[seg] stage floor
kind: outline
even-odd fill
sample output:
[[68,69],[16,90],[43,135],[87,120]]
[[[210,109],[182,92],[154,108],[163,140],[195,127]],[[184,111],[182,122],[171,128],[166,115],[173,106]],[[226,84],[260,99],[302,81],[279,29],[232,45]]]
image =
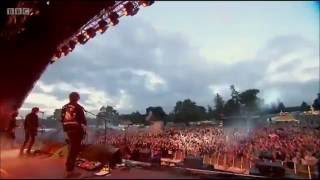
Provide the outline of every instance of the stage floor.
[[[24,178],[31,179],[59,179],[63,178],[64,172],[64,159],[50,158],[46,156],[40,156],[30,157],[28,156],[18,157],[18,150],[9,150],[1,152],[1,160],[0,164],[1,174],[1,178],[10,179],[20,179]],[[93,176],[92,172],[90,172],[77,168],[76,170],[82,173],[82,176],[78,178],[89,179],[194,179],[198,177],[192,176],[181,175],[176,173],[172,173],[167,171],[142,169],[142,168],[135,167],[128,170],[116,169],[112,171],[111,175],[106,176],[102,177]]]

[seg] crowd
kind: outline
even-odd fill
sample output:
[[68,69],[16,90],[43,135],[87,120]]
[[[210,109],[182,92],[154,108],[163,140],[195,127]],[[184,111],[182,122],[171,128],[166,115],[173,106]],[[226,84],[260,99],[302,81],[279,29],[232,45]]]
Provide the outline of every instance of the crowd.
[[[279,160],[287,162],[294,162],[300,164],[306,164],[311,165],[316,163],[320,155],[320,133],[319,129],[289,125],[281,127],[275,126],[248,129],[244,128],[231,128],[211,127],[196,127],[174,128],[165,128],[161,133],[154,133],[147,131],[143,131],[131,133],[111,129],[107,131],[106,142],[110,144],[121,148],[126,147],[128,153],[135,151],[142,151],[148,148],[154,154],[161,153],[162,157],[172,156],[173,152],[178,151],[183,151],[186,155],[201,156],[217,152],[221,153],[225,153],[231,156],[235,156],[242,157],[254,160],[260,158],[263,152],[270,153],[270,160]],[[100,135],[98,139],[102,144],[105,140],[105,137]]]

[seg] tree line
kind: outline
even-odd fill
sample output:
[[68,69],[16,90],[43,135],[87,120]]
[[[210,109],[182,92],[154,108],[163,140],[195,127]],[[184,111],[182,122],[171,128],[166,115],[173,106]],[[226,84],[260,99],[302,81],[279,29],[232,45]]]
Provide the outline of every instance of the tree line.
[[[274,103],[270,106],[266,106],[263,99],[258,96],[260,89],[248,89],[241,92],[237,91],[234,85],[230,86],[231,93],[229,99],[224,100],[222,96],[218,93],[215,96],[212,101],[212,105],[208,105],[207,108],[198,104],[190,99],[186,99],[181,101],[177,101],[172,111],[167,114],[161,106],[153,107],[148,107],[144,113],[137,111],[127,114],[120,114],[111,106],[101,107],[96,118],[89,118],[89,123],[94,120],[94,124],[99,125],[104,124],[104,120],[116,124],[120,121],[129,121],[135,124],[146,124],[151,123],[145,120],[151,110],[156,118],[165,122],[185,123],[195,121],[211,120],[215,119],[218,120],[227,116],[250,115],[275,114],[289,110],[294,111],[306,111],[310,110],[310,106],[306,102],[302,102],[301,106],[287,108],[284,103],[278,100],[278,102]],[[48,119],[55,120],[59,120],[61,111],[60,109],[56,109],[53,116],[48,117]],[[316,107],[316,99],[313,105],[316,109],[320,109],[320,106]]]

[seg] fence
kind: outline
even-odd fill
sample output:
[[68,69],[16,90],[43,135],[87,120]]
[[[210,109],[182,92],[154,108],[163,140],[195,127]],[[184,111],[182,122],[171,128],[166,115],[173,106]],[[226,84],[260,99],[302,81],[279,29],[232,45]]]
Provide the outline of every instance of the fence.
[[[216,168],[215,169],[233,172],[245,174],[249,174],[249,170],[254,166],[254,160],[241,156],[236,156],[225,153],[222,153],[218,152],[216,153],[208,154],[203,156],[203,163],[206,164],[212,165]],[[302,178],[309,179],[315,179],[318,177],[317,174],[317,167],[315,164],[314,166],[298,164],[291,162],[285,162],[281,161],[281,163],[286,169],[290,173]],[[174,154],[174,159],[183,160],[185,157],[185,152],[181,151],[176,151]]]
[[[207,154],[203,156],[203,163],[205,164],[212,165],[216,168],[215,169],[233,172],[245,174],[249,174],[250,168],[254,167],[255,161],[254,163],[254,159],[247,158],[242,156],[238,156],[232,155],[225,153],[215,152],[217,153]],[[291,162],[283,162],[282,160],[281,164],[286,168],[286,171],[291,171],[288,173],[294,174],[299,177],[307,179],[315,179],[320,176],[317,173],[317,167],[315,164],[314,166],[298,164]],[[179,150],[174,152],[173,159],[176,160],[181,160],[185,159],[186,155],[185,151],[181,150]],[[101,142],[99,143],[103,143],[105,142]]]

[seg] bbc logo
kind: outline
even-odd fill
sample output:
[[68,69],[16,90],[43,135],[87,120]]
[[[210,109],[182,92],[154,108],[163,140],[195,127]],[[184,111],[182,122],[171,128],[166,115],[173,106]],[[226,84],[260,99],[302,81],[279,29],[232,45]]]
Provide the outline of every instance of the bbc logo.
[[7,15],[30,15],[31,9],[29,8],[7,8]]

